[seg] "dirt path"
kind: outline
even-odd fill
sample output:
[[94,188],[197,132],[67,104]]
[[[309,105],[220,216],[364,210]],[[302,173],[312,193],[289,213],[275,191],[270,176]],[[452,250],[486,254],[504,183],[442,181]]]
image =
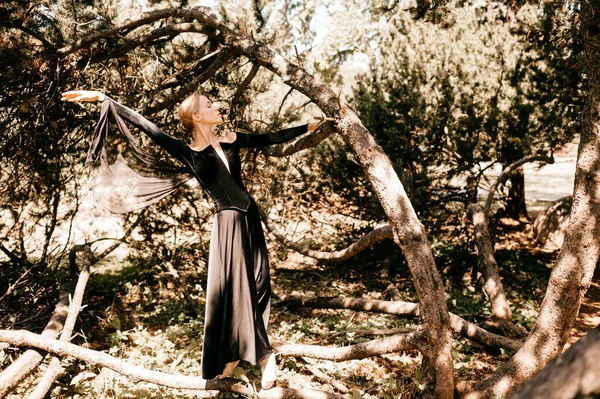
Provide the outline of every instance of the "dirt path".
[[588,331],[600,324],[600,268],[597,267],[594,278],[587,292],[583,302],[575,325],[571,332],[571,335],[567,347],[571,345],[581,338]]

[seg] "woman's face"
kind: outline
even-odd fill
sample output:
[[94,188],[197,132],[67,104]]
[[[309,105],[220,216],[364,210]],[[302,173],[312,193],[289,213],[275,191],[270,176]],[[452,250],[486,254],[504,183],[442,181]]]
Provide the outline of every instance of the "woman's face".
[[210,100],[206,97],[202,96],[200,100],[200,104],[199,108],[194,115],[194,117],[201,122],[208,124],[213,125],[219,124],[223,122],[222,116],[218,107],[214,106]]

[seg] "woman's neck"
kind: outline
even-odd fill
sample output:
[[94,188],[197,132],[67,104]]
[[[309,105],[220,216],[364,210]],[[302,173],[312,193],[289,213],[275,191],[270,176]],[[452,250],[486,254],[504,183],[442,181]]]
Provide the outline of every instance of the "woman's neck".
[[210,145],[214,145],[218,143],[218,141],[213,131],[214,125],[211,126],[202,124],[194,125],[193,140],[191,144],[192,148],[200,149],[204,149]]

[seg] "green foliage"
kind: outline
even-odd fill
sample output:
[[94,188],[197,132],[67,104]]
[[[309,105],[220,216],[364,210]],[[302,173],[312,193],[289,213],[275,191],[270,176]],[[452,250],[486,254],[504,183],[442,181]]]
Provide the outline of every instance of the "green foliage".
[[[576,28],[576,17],[569,5],[524,6],[516,15],[516,21],[508,22],[504,17],[508,11],[503,4],[495,2],[476,5],[471,2],[454,2],[447,5],[456,20],[451,26],[433,24],[425,19],[414,20],[408,12],[381,11],[378,15],[380,39],[373,46],[369,71],[360,78],[355,88],[354,103],[362,121],[390,158],[420,216],[437,227],[455,212],[464,212],[463,208],[453,204],[474,201],[486,164],[497,162],[506,165],[527,155],[536,154],[552,155],[557,148],[572,139],[578,128],[578,117],[582,105],[579,99],[581,87],[580,45],[572,31]],[[325,170],[333,175],[330,185],[360,206],[366,206],[360,187],[366,183],[360,172],[341,145],[331,150],[324,148],[322,158]],[[338,179],[335,171],[345,171],[346,179]],[[349,183],[360,188],[346,194]],[[372,214],[379,215],[377,206],[369,208]]]

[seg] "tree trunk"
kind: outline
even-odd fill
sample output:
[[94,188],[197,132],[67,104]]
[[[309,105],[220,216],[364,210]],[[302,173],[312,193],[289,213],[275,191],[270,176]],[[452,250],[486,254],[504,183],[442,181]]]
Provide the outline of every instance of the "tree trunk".
[[518,167],[510,177],[510,181],[508,197],[506,207],[506,215],[513,219],[518,220],[522,217],[527,218],[527,211],[525,199],[525,177],[523,167]]
[[510,399],[550,398],[568,399],[573,398],[591,398],[600,396],[600,359],[600,326],[597,327],[572,346],[543,369],[531,379],[517,388]]
[[506,298],[498,270],[498,266],[495,260],[493,246],[489,232],[486,215],[482,207],[473,203],[468,207],[467,212],[469,219],[473,222],[478,258],[478,268],[481,272],[485,281],[483,289],[489,298],[492,310],[491,317],[509,321],[512,319],[512,313],[508,302]]
[[589,89],[583,116],[583,127],[578,152],[573,206],[564,244],[551,275],[546,293],[535,325],[521,349],[489,378],[474,385],[473,390],[463,396],[469,399],[503,397],[546,365],[561,352],[573,326],[583,297],[590,284],[600,253],[600,67],[597,61],[600,57],[600,32],[597,15],[600,11],[600,0],[588,0],[581,3],[582,11],[582,31],[585,51],[584,56],[585,67],[589,77]]

